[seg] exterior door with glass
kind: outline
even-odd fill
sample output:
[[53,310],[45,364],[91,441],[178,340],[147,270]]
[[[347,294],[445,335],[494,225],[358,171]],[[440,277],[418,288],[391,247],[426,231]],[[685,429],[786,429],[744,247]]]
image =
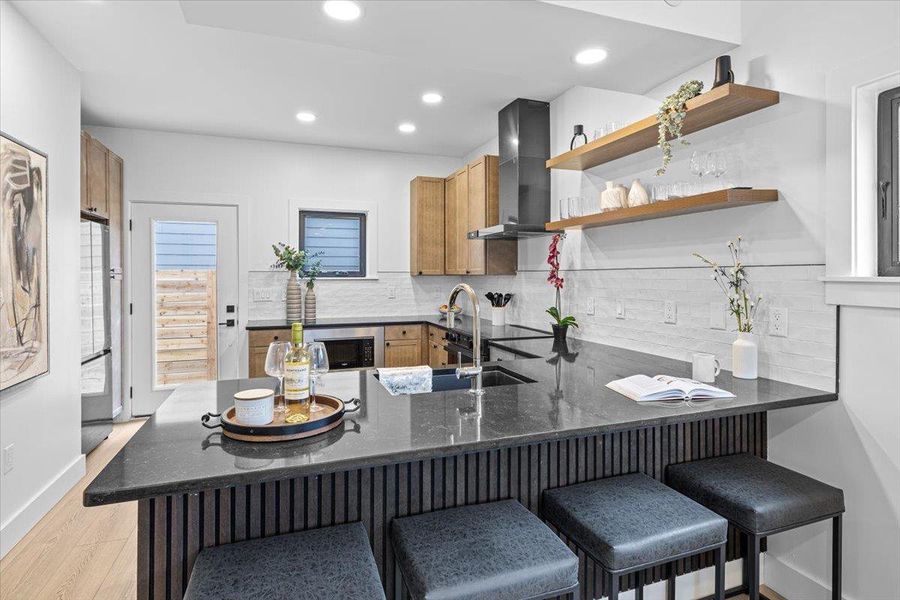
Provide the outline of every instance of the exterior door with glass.
[[233,206],[185,204],[132,203],[132,366],[132,414],[151,415],[177,386],[186,383],[238,377],[238,285],[237,208]]

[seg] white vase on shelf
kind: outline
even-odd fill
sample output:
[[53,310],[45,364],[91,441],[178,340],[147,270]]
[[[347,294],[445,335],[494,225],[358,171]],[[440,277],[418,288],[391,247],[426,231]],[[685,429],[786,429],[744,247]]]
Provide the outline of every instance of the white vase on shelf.
[[606,181],[606,188],[601,194],[600,206],[601,212],[605,212],[622,208],[627,207],[627,193],[624,187],[616,184],[611,181]]
[[647,191],[637,178],[633,181],[627,197],[627,202],[629,207],[642,206],[650,203],[649,195]]
[[748,332],[738,332],[738,338],[733,342],[732,349],[732,371],[734,377],[742,379],[756,379],[758,376],[758,346],[755,334]]

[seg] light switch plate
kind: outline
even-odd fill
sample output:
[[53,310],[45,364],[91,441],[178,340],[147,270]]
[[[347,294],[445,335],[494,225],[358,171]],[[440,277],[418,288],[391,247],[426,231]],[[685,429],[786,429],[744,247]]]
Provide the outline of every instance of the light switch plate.
[[726,330],[726,314],[719,303],[710,303],[709,308],[709,326],[711,329]]
[[595,302],[593,297],[587,297],[585,304],[585,313],[588,315],[595,315]]
[[4,475],[10,472],[14,467],[15,459],[14,448],[14,444],[10,444],[2,449],[2,471]]
[[788,308],[770,307],[769,310],[769,331],[770,335],[780,337],[786,337],[788,333]]
[[670,324],[675,324],[677,321],[677,306],[675,301],[671,300],[667,300],[664,304],[664,322]]
[[625,308],[623,300],[616,300],[616,319],[625,319]]
[[388,299],[395,299],[396,297],[396,287],[392,286],[388,288]]

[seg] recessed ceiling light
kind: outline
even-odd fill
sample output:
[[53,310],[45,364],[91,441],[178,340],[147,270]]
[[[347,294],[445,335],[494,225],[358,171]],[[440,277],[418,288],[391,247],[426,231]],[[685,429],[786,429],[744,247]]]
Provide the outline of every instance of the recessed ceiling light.
[[402,123],[398,126],[398,130],[403,133],[412,133],[416,131],[416,126],[412,123],[406,122]]
[[574,59],[576,63],[584,65],[589,65],[598,63],[606,59],[608,54],[607,51],[601,48],[590,48],[579,52],[575,55]]
[[316,114],[309,112],[298,112],[296,118],[300,121],[306,123],[310,123],[316,121]]
[[323,10],[329,16],[337,20],[344,21],[351,21],[355,20],[361,16],[361,8],[357,3],[349,0],[327,0],[323,5]]
[[440,103],[443,99],[442,95],[438,93],[434,92],[429,92],[422,95],[422,101],[427,104],[436,104]]

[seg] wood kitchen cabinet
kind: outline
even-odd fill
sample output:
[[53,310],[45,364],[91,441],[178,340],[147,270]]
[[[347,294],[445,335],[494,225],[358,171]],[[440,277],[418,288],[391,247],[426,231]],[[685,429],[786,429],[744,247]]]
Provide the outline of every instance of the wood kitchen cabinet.
[[423,358],[423,341],[425,337],[423,333],[424,326],[420,324],[385,326],[385,333],[384,356],[385,367],[400,367],[424,365],[428,357]]
[[291,329],[269,329],[267,330],[253,330],[248,332],[248,346],[249,350],[248,361],[248,375],[250,378],[261,377],[266,377],[265,368],[265,361],[270,343],[277,341],[291,342]]
[[428,355],[428,364],[433,368],[440,368],[448,366],[448,354],[446,348],[446,331],[438,327],[428,325],[427,349]]
[[448,192],[445,201],[446,273],[461,275],[484,275],[515,274],[517,267],[517,240],[467,240],[467,232],[499,223],[499,161],[496,155],[483,155],[446,179],[445,188]]
[[420,176],[410,181],[410,272],[414,275],[443,275],[445,271],[444,246],[445,224],[445,180],[441,178]]
[[109,188],[108,149],[97,140],[82,131],[82,149],[83,153],[82,162],[83,169],[82,180],[82,190],[81,207],[82,211],[101,218],[109,218]]

